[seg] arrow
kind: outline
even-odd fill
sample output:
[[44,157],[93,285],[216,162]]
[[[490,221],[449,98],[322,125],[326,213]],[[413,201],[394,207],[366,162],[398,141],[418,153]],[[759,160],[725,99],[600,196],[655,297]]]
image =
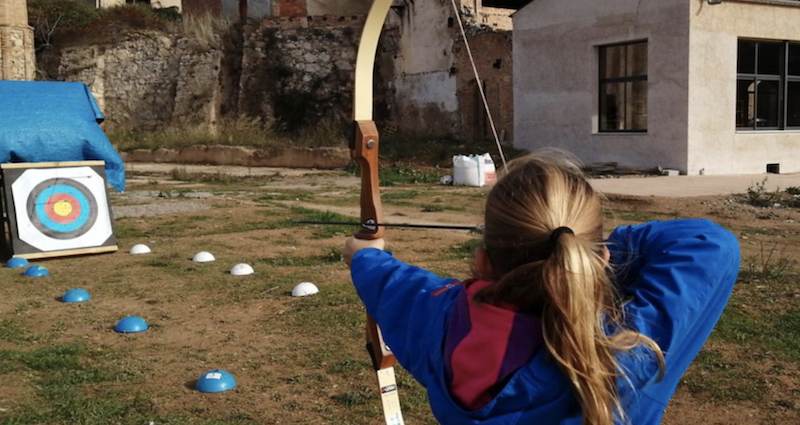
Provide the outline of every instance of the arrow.
[[372,219],[364,223],[352,222],[322,221],[304,221],[293,221],[293,223],[300,224],[327,225],[361,226],[372,231],[377,227],[415,228],[420,229],[437,229],[460,230],[465,230],[481,234],[485,231],[483,226],[465,226],[443,225],[410,224],[406,223],[399,224],[391,223],[375,223]]

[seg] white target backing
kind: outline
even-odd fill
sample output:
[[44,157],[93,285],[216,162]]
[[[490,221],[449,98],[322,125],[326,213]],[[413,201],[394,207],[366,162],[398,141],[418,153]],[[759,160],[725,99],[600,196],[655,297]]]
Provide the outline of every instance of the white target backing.
[[[114,243],[112,221],[109,209],[104,176],[96,171],[98,167],[82,166],[76,167],[31,168],[23,170],[15,169],[10,188],[10,196],[16,230],[12,236],[25,244],[23,251],[37,252],[71,251],[88,248],[107,246]],[[4,176],[13,170],[4,170]]]

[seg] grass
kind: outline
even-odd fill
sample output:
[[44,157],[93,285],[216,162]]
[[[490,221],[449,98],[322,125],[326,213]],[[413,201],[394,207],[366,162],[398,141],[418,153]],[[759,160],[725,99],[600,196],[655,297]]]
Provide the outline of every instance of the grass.
[[220,170],[215,173],[196,173],[190,172],[185,168],[173,168],[169,175],[172,180],[186,182],[194,182],[221,185],[248,184],[252,186],[265,184],[271,180],[277,179],[281,177],[280,172],[276,172],[271,176],[239,176],[225,173]]
[[701,351],[698,355],[693,365],[683,379],[681,384],[690,392],[697,395],[702,395],[718,403],[726,403],[746,401],[757,402],[763,401],[767,393],[767,385],[760,375],[749,368],[742,362],[737,362],[730,359],[719,351],[714,349]]
[[160,148],[180,149],[195,146],[211,146],[215,145],[232,146],[242,146],[260,149],[291,147],[346,147],[342,129],[334,121],[323,121],[312,127],[305,128],[293,133],[281,132],[255,118],[238,118],[225,120],[214,126],[205,124],[182,127],[174,126],[147,132],[120,130],[108,132],[108,137],[120,151],[131,151],[137,149],[147,149],[152,150]]
[[321,255],[306,257],[282,257],[264,258],[257,260],[261,263],[274,267],[314,267],[327,265],[331,264],[342,263],[343,259],[341,254],[341,250],[337,248],[338,249],[329,249],[327,253]]
[[[150,256],[98,256],[53,260],[51,272],[64,278],[32,284],[13,278],[4,280],[9,308],[0,313],[0,377],[16,384],[8,398],[15,402],[0,420],[2,424],[180,424],[329,423],[361,425],[376,422],[381,414],[374,374],[363,346],[364,309],[352,286],[339,250],[343,239],[353,234],[357,226],[307,226],[293,220],[358,221],[352,216],[291,205],[295,198],[325,207],[355,196],[350,187],[324,184],[306,189],[250,188],[239,190],[233,178],[177,173],[176,178],[193,182],[206,180],[211,193],[225,192],[225,198],[207,200],[218,207],[198,213],[116,220],[117,236],[123,246],[155,239]],[[800,310],[795,293],[800,294],[800,280],[792,260],[795,250],[764,243],[762,250],[748,244],[740,280],[707,348],[702,351],[680,384],[686,393],[674,409],[705,408],[709,415],[732,407],[785,416],[798,411],[794,403],[800,394],[796,365],[800,363]],[[390,233],[395,255],[444,276],[464,276],[475,249],[482,245],[481,237],[412,231]],[[441,212],[465,194],[441,191],[436,184],[399,183],[384,193],[385,204],[408,203],[406,222],[423,216],[418,209],[430,207]],[[424,391],[402,367],[396,370],[406,423],[435,425]],[[241,384],[237,391],[210,396],[200,395],[181,387],[208,366],[229,369]],[[109,325],[127,313],[146,316],[156,332],[134,336],[117,336]],[[94,285],[90,304],[65,306],[54,300],[67,286]],[[614,202],[624,219],[650,219],[653,213],[633,211],[641,200]],[[290,298],[290,290],[301,281],[315,282],[321,291],[312,297]],[[253,264],[257,274],[239,279],[226,273],[238,261]],[[198,266],[188,259],[198,250],[213,251],[218,261]],[[463,216],[480,218],[479,203],[470,201]],[[401,215],[389,208],[386,216],[401,222]],[[741,234],[750,222],[744,221],[732,231]],[[797,239],[787,232],[787,244]]]

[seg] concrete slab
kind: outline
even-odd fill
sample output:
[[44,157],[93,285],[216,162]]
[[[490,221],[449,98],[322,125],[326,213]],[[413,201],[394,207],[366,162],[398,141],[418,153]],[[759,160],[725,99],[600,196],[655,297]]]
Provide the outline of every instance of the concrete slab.
[[772,191],[793,186],[800,187],[800,174],[756,174],[754,175],[739,175],[687,176],[635,178],[616,178],[594,179],[589,180],[593,187],[603,193],[623,195],[639,196],[678,197],[711,196],[745,193],[748,188],[767,179],[765,189]]

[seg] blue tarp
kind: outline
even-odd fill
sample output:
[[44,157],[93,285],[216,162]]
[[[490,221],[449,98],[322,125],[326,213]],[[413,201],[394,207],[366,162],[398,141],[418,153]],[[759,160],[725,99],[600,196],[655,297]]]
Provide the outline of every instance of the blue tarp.
[[104,119],[102,113],[86,85],[82,83],[53,82],[0,81],[0,163],[104,160],[107,182],[118,191],[125,191],[125,166],[99,125]]

